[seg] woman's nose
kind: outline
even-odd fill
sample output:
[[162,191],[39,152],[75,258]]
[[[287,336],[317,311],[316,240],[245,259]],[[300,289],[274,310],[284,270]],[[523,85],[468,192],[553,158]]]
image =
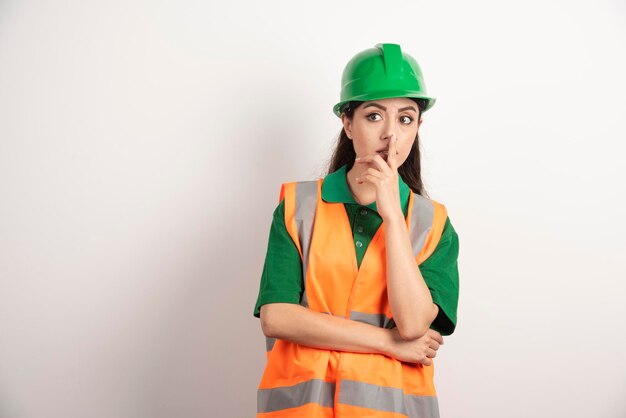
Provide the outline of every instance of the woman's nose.
[[393,121],[388,121],[384,128],[384,133],[383,138],[389,141],[391,140],[393,136],[396,136],[396,125]]
[[385,144],[388,148],[390,141],[395,137],[397,138],[395,133],[393,132],[389,132],[385,134],[383,138],[385,142]]

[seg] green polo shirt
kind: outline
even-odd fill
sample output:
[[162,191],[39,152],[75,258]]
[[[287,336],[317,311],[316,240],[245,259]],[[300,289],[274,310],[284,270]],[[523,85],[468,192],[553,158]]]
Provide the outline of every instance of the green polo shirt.
[[[281,200],[274,212],[270,231],[266,256],[260,283],[259,293],[253,313],[255,317],[260,318],[260,308],[263,304],[280,302],[299,304],[303,289],[302,261],[296,246],[286,228],[284,220],[284,200]],[[445,223],[442,236],[433,254],[418,266],[423,277],[431,292],[433,300],[439,307],[439,314],[430,327],[444,335],[451,335],[455,328],[458,301],[459,279],[457,261],[459,248],[458,237],[448,217]],[[367,205],[362,205],[356,202],[349,189],[346,177],[347,166],[345,165],[336,171],[327,175],[322,185],[322,200],[329,202],[340,202],[344,204],[353,234],[357,263],[359,268],[368,245],[382,222],[382,217],[377,213],[375,201]],[[412,191],[399,175],[398,181],[401,205],[405,217],[407,216],[409,195]]]

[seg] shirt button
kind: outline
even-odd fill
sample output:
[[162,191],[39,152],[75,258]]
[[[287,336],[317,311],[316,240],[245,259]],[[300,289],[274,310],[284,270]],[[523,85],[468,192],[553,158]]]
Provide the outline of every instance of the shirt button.
[[358,246],[359,248],[363,246],[361,245],[363,245],[361,241],[356,241],[357,248]]
[[357,229],[358,232],[363,232],[363,228],[364,229],[362,226],[358,226]]
[[360,212],[361,214],[362,215],[366,215],[367,213],[367,209],[363,208],[363,210],[362,208]]

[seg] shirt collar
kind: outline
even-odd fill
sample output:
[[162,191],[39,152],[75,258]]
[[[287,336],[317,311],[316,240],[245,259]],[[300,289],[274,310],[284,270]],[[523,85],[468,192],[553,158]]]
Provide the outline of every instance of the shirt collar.
[[[322,186],[322,200],[335,203],[339,202],[343,203],[358,204],[352,195],[348,186],[346,175],[347,175],[347,163],[334,172],[327,175],[324,178]],[[400,198],[400,202],[403,208],[405,208],[409,197],[410,189],[399,173],[398,178],[398,182]],[[365,206],[376,211],[376,201],[364,206]]]

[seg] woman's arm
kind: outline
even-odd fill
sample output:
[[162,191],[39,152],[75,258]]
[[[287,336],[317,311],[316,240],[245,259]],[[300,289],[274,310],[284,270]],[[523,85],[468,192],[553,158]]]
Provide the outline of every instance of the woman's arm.
[[384,219],[385,227],[387,267],[387,291],[392,314],[401,336],[405,339],[415,339],[424,335],[438,314],[439,308],[433,301],[430,291],[423,278],[414,257],[403,213],[401,211],[394,216]]
[[391,349],[393,338],[391,330],[352,320],[314,311],[300,305],[291,303],[269,303],[261,306],[260,313],[261,325],[264,333],[267,337],[283,339],[311,347],[343,351],[391,355]]
[[377,153],[356,158],[355,162],[365,165],[365,169],[356,180],[358,184],[365,183],[373,185],[376,190],[376,203],[378,212],[383,219],[385,229],[387,270],[387,291],[391,312],[400,334],[405,340],[413,340],[426,334],[437,315],[439,307],[434,304],[429,290],[421,274],[414,257],[405,218],[400,205],[399,188],[399,180],[397,154],[397,137],[393,134],[389,141],[387,162]]
[[431,365],[438,349],[444,343],[441,334],[431,329],[422,337],[408,341],[401,338],[397,328],[386,329],[363,323],[314,311],[297,304],[289,303],[272,303],[262,305],[260,311],[261,324],[264,334],[268,337],[277,338],[316,348],[350,352],[383,354],[401,361]]

